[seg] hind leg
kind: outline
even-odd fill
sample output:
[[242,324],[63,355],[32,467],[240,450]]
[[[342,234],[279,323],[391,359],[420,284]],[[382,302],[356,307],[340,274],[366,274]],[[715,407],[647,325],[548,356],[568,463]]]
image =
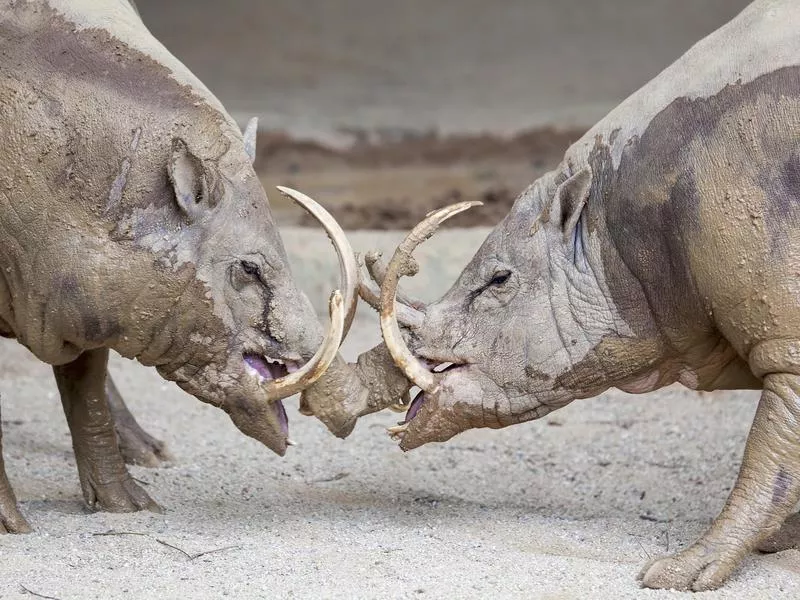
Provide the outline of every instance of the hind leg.
[[7,533],[26,533],[32,530],[18,508],[15,495],[6,474],[2,450],[2,426],[0,423],[0,534]]
[[118,446],[105,393],[105,385],[108,349],[95,349],[83,353],[73,362],[53,368],[72,439],[83,494],[87,505],[91,508],[99,507],[111,512],[128,512],[146,509],[159,512],[160,508],[132,478],[128,472]]
[[762,394],[751,430],[749,434],[738,479],[722,511],[707,532],[689,548],[673,556],[653,561],[642,570],[639,577],[645,587],[699,591],[713,589],[721,585],[737,567],[743,557],[776,532],[800,499],[800,375],[769,373],[764,379]]
[[148,467],[159,467],[161,463],[173,460],[164,443],[156,439],[143,430],[127,407],[109,372],[105,382],[105,390],[109,408],[113,417],[114,425],[120,450],[126,463],[136,465]]

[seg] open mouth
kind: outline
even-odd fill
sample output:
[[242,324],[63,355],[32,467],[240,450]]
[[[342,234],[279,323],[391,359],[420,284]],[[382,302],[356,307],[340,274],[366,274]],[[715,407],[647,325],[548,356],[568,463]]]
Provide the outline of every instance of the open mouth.
[[[424,390],[420,390],[415,396],[410,404],[403,421],[399,422],[396,427],[390,427],[388,430],[392,437],[402,439],[409,424],[416,416],[419,412],[427,398]],[[427,359],[422,358],[420,359],[433,373],[442,373],[464,366],[463,364],[456,364],[449,362],[438,363]]]
[[[249,372],[258,380],[259,384],[263,384],[264,382],[277,380],[299,369],[300,365],[293,361],[272,358],[265,355],[253,353],[244,353],[243,358]],[[288,424],[288,416],[281,400],[271,403],[276,414],[279,424],[284,435],[288,436],[289,429]]]
[[260,383],[267,381],[272,381],[281,378],[298,369],[299,365],[293,361],[278,359],[254,353],[244,353],[243,358],[245,363],[251,370],[251,374],[257,377]]

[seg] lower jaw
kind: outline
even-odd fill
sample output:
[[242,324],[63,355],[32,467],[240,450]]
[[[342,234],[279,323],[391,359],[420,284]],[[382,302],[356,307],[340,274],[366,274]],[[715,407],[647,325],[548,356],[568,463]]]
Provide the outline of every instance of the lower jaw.
[[276,413],[281,430],[284,436],[288,439],[289,432],[288,417],[284,406],[281,400],[276,400],[272,406]]

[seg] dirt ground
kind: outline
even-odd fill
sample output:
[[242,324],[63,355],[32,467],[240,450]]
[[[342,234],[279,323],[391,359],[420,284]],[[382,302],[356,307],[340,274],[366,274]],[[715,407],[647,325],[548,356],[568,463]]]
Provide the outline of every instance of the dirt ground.
[[[677,386],[640,397],[612,391],[596,399],[580,401],[541,420],[500,430],[472,430],[444,444],[430,445],[404,455],[384,432],[400,418],[389,412],[364,418],[346,441],[333,438],[318,421],[298,415],[296,398],[287,400],[292,438],[299,443],[283,460],[240,433],[220,410],[200,403],[140,365],[112,356],[112,374],[142,425],[168,443],[176,462],[161,469],[131,468],[132,474],[167,511],[162,515],[89,513],[83,506],[68,432],[50,370],[14,341],[0,342],[0,390],[7,471],[34,534],[0,537],[0,598],[31,599],[24,589],[62,600],[122,598],[332,598],[539,599],[543,600],[669,598],[690,597],[683,594],[639,589],[633,577],[647,559],[691,544],[718,513],[734,481],[758,396],[756,392],[698,394]],[[787,599],[800,597],[800,551],[752,556],[722,590],[697,596],[718,599]],[[425,301],[440,296],[487,233],[487,228],[445,229],[419,249],[421,273],[408,281],[407,290]],[[283,234],[296,278],[321,312],[336,275],[336,259],[323,233],[316,230],[284,228]],[[342,354],[350,361],[379,341],[376,315],[362,304]],[[351,232],[355,251],[393,249],[403,232]]]
[[[702,396],[679,387],[642,397],[613,392],[596,399],[579,402],[540,421],[497,431],[472,431],[449,442],[402,454],[384,432],[399,417],[390,413],[365,418],[346,442],[331,437],[317,421],[298,415],[295,400],[288,400],[292,437],[300,443],[283,460],[241,434],[221,411],[191,398],[147,369],[122,359],[113,360],[112,373],[145,427],[167,441],[177,460],[167,469],[132,468],[133,475],[166,510],[165,514],[90,514],[83,508],[68,432],[49,370],[13,341],[0,344],[4,440],[7,469],[34,534],[0,537],[0,598],[32,598],[23,589],[63,600],[122,598],[525,598],[548,599],[689,597],[678,593],[639,590],[633,577],[647,559],[685,546],[705,528],[721,507],[735,476],[757,396],[751,392]],[[698,598],[790,599],[800,597],[800,551],[750,557],[724,589]],[[360,319],[344,350],[350,360],[378,337],[373,323]]]

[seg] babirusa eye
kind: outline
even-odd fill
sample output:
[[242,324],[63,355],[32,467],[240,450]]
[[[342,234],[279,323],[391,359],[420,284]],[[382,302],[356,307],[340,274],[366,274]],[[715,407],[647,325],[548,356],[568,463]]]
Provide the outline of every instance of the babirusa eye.
[[490,281],[490,285],[495,285],[497,286],[502,285],[507,282],[510,277],[511,273],[509,270],[502,270],[496,272],[493,276],[492,280]]
[[260,269],[258,265],[250,261],[242,260],[241,262],[241,266],[244,272],[249,275],[256,277],[260,277]]

